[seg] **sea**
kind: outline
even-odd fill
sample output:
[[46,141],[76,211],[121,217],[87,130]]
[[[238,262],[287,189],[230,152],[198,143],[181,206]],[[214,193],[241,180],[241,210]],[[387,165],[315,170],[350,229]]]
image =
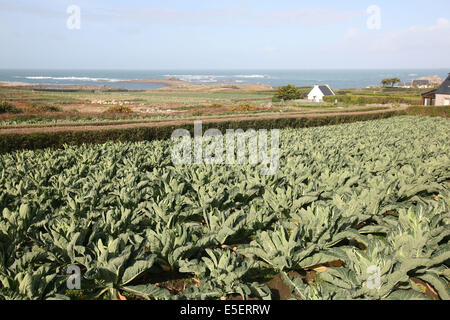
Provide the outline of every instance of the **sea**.
[[402,69],[397,70],[391,69],[347,70],[343,69],[323,70],[210,70],[52,70],[22,69],[18,70],[10,69],[0,69],[0,81],[17,82],[23,82],[33,84],[60,85],[101,85],[132,90],[149,90],[163,88],[165,84],[137,82],[128,83],[124,80],[163,79],[176,78],[194,83],[207,85],[223,83],[230,84],[250,84],[261,83],[276,87],[290,84],[298,86],[308,86],[328,84],[334,89],[363,88],[380,84],[381,80],[387,78],[400,78],[403,82],[426,76],[437,75],[444,79],[448,76],[450,69]]

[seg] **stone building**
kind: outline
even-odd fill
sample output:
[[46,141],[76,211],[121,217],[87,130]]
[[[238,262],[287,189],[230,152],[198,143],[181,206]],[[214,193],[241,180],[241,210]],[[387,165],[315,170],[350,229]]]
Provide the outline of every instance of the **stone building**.
[[446,106],[450,105],[450,72],[449,75],[442,85],[437,89],[436,94],[436,100],[435,105],[440,106],[446,105]]
[[428,106],[434,105],[437,106],[450,106],[450,72],[447,78],[438,89],[431,91],[422,94],[423,105]]

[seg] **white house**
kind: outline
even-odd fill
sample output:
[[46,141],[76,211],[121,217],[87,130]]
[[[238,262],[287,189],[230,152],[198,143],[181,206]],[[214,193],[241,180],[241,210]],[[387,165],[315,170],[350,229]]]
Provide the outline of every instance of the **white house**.
[[334,96],[335,94],[331,88],[327,85],[315,85],[311,92],[308,95],[308,100],[311,101],[318,102],[322,102],[324,96]]

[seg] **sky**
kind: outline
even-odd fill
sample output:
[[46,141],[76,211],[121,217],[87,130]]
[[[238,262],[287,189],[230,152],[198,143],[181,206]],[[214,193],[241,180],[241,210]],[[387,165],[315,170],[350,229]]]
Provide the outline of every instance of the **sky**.
[[[450,68],[450,0],[378,0],[314,1],[292,0],[189,0],[69,0],[0,0],[0,68],[67,69],[143,69],[147,70],[180,69],[327,69]],[[67,11],[72,5],[80,10],[79,20],[75,11]]]

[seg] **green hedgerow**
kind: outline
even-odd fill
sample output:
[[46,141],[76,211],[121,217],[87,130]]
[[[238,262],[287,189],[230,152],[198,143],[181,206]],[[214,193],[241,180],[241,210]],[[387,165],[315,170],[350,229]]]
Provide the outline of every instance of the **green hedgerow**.
[[5,101],[1,102],[0,103],[0,114],[5,113],[21,113],[22,111],[10,103]]

